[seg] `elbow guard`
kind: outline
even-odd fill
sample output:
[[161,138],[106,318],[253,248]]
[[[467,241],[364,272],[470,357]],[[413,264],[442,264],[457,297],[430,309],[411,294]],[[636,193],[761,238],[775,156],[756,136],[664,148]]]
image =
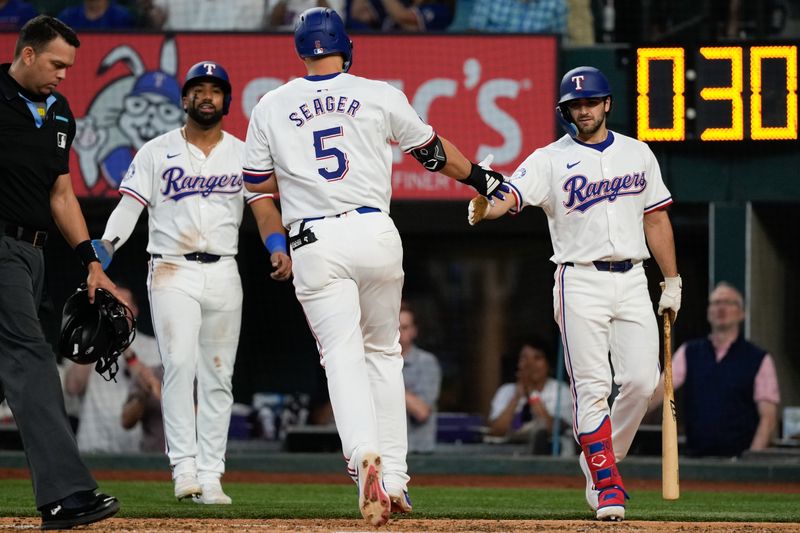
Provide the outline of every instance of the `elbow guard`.
[[447,160],[446,153],[439,137],[435,135],[432,141],[420,148],[412,150],[411,153],[426,169],[433,172],[437,172],[445,167]]

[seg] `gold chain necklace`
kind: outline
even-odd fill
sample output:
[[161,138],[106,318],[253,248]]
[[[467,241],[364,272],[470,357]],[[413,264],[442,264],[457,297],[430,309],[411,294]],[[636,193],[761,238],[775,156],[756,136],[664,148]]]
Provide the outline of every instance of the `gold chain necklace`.
[[[223,137],[222,133],[217,141],[208,148],[208,155],[202,158],[195,155],[190,147],[184,125],[180,131],[185,143],[186,148],[189,158],[188,158],[193,174],[198,175],[202,175],[203,168],[205,164],[210,158],[211,153],[214,149],[221,141]],[[194,160],[199,161],[199,169],[195,168]]]

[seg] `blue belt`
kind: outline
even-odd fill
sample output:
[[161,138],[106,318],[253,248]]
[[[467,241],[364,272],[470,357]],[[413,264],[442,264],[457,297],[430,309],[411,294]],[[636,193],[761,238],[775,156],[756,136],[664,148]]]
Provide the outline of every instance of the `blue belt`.
[[[183,255],[184,258],[189,261],[195,261],[201,263],[213,263],[219,261],[222,257],[219,255],[211,254],[203,252],[194,252]],[[162,254],[152,254],[152,258],[163,258]]]
[[[593,264],[598,271],[617,272],[625,273],[634,267],[634,262],[630,259],[619,261],[592,261]],[[564,265],[569,266],[574,266],[574,262],[565,262]]]
[[[357,213],[362,214],[380,212],[380,209],[371,207],[362,206],[354,209]],[[304,217],[303,222],[306,223],[312,221],[328,218],[324,216],[305,218]],[[332,218],[338,218],[345,214],[350,212],[349,210],[348,212],[330,216]]]

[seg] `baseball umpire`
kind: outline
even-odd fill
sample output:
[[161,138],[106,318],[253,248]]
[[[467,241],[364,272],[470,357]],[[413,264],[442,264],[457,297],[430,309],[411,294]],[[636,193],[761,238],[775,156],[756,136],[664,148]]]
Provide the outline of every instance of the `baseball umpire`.
[[42,294],[44,279],[43,249],[52,217],[67,243],[73,246],[88,271],[87,283],[91,301],[97,288],[104,288],[119,297],[113,284],[104,273],[92,247],[83,215],[74,193],[69,172],[69,151],[75,132],[75,121],[65,98],[55,90],[75,61],[79,40],[73,30],[50,16],[37,16],[24,25],[17,40],[12,64],[0,64],[0,180],[3,192],[0,197],[0,398],[6,397],[20,431],[31,473],[37,508],[42,511],[42,529],[61,529],[94,522],[114,515],[120,507],[116,498],[96,492],[97,484],[80,458],[74,437],[67,419],[54,352],[44,337],[37,313]]
[[[658,329],[649,295],[643,263],[652,253],[664,277],[658,312],[678,312],[681,300],[681,280],[677,268],[672,227],[666,209],[673,200],[663,181],[657,160],[646,144],[607,129],[606,119],[612,104],[612,94],[606,77],[596,68],[586,66],[567,71],[562,80],[556,114],[568,134],[528,156],[508,181],[513,194],[491,206],[480,196],[470,202],[469,220],[471,224],[531,205],[542,207],[548,218],[556,268],[554,291],[555,315],[563,339],[565,362],[572,381],[574,432],[582,450],[579,460],[587,482],[586,499],[599,520],[624,520],[627,493],[616,465],[626,455],[659,380]],[[608,401],[612,388],[612,371],[609,361],[609,351],[620,393],[609,410]]]

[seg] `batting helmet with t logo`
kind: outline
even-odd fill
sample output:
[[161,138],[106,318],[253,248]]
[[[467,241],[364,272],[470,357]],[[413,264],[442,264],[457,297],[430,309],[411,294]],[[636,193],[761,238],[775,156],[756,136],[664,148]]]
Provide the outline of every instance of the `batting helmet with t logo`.
[[301,58],[316,57],[322,57],[334,54],[341,54],[344,59],[343,71],[347,72],[352,64],[352,50],[353,44],[345,31],[344,23],[340,17],[334,10],[327,8],[312,8],[303,12],[299,17],[294,31],[296,51]]
[[181,95],[185,97],[189,88],[195,84],[208,81],[219,84],[222,89],[224,94],[223,107],[223,115],[228,114],[232,98],[232,88],[227,71],[218,63],[211,61],[201,61],[192,66],[187,72],[182,88]]
[[580,66],[569,71],[563,76],[560,86],[560,98],[556,107],[557,119],[570,136],[578,135],[577,128],[571,119],[565,104],[570,101],[585,98],[598,98],[611,97],[612,93],[607,79],[601,71],[593,67],[587,66]]

